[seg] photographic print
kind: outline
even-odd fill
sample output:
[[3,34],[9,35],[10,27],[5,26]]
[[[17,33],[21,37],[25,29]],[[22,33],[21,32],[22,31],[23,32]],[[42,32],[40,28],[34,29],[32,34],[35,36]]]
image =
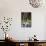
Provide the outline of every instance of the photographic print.
[[21,12],[21,27],[31,27],[31,12]]

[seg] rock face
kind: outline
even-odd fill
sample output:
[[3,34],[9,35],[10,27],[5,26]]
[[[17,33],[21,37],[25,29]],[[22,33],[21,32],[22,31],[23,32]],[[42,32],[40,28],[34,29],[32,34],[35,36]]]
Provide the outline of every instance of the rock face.
[[41,6],[42,2],[42,0],[29,0],[29,1],[32,6],[32,7],[37,8]]

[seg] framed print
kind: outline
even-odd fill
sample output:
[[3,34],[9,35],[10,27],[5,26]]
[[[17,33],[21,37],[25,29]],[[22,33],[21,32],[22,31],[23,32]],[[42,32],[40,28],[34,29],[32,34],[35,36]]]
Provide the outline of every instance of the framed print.
[[31,27],[31,12],[21,12],[21,27]]

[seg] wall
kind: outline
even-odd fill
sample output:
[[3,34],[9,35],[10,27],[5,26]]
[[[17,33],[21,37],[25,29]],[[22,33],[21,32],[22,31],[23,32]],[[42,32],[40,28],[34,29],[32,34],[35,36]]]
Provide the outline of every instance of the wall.
[[[46,12],[45,14],[46,10],[45,8],[35,8],[31,7],[28,0],[0,0],[0,20],[1,18],[2,17],[4,16],[8,17],[12,17],[13,19],[12,25],[10,31],[7,32],[11,34],[9,35],[11,35],[15,38],[14,39],[16,38],[18,40],[26,40],[30,38],[28,37],[32,37],[35,33],[36,34],[38,39],[40,40],[44,40],[45,39],[44,35],[45,31],[44,33],[45,22],[45,18]],[[21,28],[21,14],[22,10],[24,12],[32,12],[32,27],[30,28]],[[2,36],[0,36],[0,39],[4,39]],[[2,35],[1,33],[3,33],[1,30],[0,33],[0,35]]]
[[45,29],[44,33],[44,37],[46,40],[46,14],[45,16],[45,22],[44,27],[45,25],[44,31]]

